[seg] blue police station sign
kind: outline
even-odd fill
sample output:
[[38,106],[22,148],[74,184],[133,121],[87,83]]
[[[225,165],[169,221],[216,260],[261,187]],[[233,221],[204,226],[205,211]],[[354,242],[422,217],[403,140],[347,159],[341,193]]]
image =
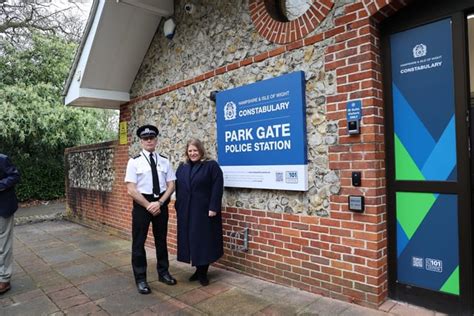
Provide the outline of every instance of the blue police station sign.
[[230,187],[259,188],[293,190],[307,190],[307,163],[305,109],[305,95],[304,74],[301,70],[289,74],[217,93],[216,99],[218,156],[218,160],[224,172],[225,186]]

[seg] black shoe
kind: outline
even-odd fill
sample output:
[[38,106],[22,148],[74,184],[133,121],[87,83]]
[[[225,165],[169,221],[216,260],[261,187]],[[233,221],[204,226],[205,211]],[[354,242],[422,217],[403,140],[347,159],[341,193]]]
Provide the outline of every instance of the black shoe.
[[164,283],[168,285],[175,285],[177,283],[176,279],[173,278],[169,273],[165,273],[165,274],[159,276],[159,281]]
[[197,281],[199,277],[197,270],[193,275],[189,277],[189,280],[190,282]]
[[137,289],[140,294],[147,294],[151,293],[151,290],[147,282],[145,281],[139,281],[141,282],[137,282]]
[[207,276],[199,276],[199,281],[202,286],[206,286],[209,285],[209,280]]

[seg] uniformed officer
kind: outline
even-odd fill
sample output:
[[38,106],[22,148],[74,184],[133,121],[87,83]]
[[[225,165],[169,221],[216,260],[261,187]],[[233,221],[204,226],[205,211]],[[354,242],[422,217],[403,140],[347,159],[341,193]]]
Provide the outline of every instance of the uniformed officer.
[[133,198],[132,221],[132,267],[139,294],[149,294],[151,290],[146,280],[147,263],[144,245],[147,237],[149,225],[151,221],[155,245],[159,281],[169,285],[175,285],[176,281],[169,273],[169,266],[167,244],[168,203],[175,188],[175,173],[171,166],[169,160],[155,152],[157,144],[158,128],[152,125],[143,125],[137,129],[137,135],[140,139],[141,153],[128,161],[125,178],[128,194]]

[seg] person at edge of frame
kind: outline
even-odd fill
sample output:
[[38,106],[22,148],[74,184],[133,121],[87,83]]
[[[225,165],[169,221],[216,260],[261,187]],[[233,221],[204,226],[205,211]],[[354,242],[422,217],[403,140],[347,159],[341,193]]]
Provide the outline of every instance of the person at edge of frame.
[[196,139],[192,139],[187,142],[185,153],[185,162],[178,167],[176,174],[176,199],[175,206],[177,217],[177,260],[183,262],[190,263],[197,268],[195,272],[188,281],[199,281],[202,286],[206,286],[210,283],[207,274],[209,265],[219,259],[223,254],[223,242],[221,208],[223,193],[223,173],[218,163],[208,158],[201,141]]
[[15,186],[20,180],[20,174],[16,167],[13,165],[8,156],[0,153],[0,295],[4,294],[11,288],[10,281],[13,270],[13,249],[12,251],[13,237],[14,214],[18,208],[18,202],[15,190]]
[[168,159],[156,153],[157,139],[159,133],[157,127],[153,125],[143,125],[137,129],[136,135],[139,137],[142,150],[139,155],[128,160],[125,179],[128,194],[133,198],[132,221],[132,266],[138,292],[142,294],[150,294],[151,290],[147,280],[147,264],[145,246],[149,226],[151,221],[155,245],[157,264],[158,280],[168,285],[174,285],[178,282],[169,274],[169,265],[167,243],[168,205],[175,188],[175,182],[176,176]]

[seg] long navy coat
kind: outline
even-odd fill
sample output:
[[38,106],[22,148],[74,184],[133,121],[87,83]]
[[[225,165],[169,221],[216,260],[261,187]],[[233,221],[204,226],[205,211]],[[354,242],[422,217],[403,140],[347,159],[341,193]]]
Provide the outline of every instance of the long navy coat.
[[19,172],[6,155],[0,154],[0,216],[6,218],[10,217],[13,213],[17,210],[18,206],[17,198],[15,192],[14,186],[19,182],[20,178],[20,174]]
[[[176,183],[176,201],[175,206],[177,213],[177,222],[178,230],[177,234],[178,244],[177,260],[188,263],[191,262],[193,266],[206,265],[216,261],[223,255],[222,219],[221,214],[221,202],[223,194],[223,176],[222,171],[216,161],[210,160],[211,161],[196,162],[193,168],[190,163],[185,163],[179,166],[176,173],[177,178]],[[218,213],[213,217],[209,217],[209,209]]]

